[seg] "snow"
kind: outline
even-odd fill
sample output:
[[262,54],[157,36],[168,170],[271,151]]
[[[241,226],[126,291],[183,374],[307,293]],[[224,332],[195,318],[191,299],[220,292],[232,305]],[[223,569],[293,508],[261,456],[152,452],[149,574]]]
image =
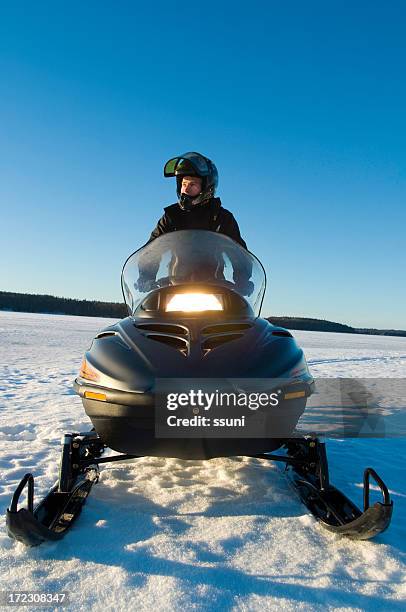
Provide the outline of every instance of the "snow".
[[[101,605],[108,610],[273,610],[404,610],[406,606],[406,494],[404,466],[406,443],[404,439],[352,439],[327,441],[333,482],[361,505],[363,467],[374,466],[388,484],[395,503],[394,517],[389,530],[371,542],[351,542],[324,531],[298,502],[281,470],[260,460],[241,457],[203,461],[149,458],[103,467],[101,482],[95,486],[76,525],[62,542],[29,549],[7,537],[2,517],[0,527],[0,590],[69,591],[73,610],[97,610]],[[45,493],[56,480],[60,440],[63,432],[89,430],[89,422],[71,385],[93,335],[112,321],[106,319],[0,312],[0,512],[3,518],[16,484],[27,471],[35,473],[37,498]],[[293,332],[305,350],[312,373],[319,377],[406,377],[406,338],[307,332]]]

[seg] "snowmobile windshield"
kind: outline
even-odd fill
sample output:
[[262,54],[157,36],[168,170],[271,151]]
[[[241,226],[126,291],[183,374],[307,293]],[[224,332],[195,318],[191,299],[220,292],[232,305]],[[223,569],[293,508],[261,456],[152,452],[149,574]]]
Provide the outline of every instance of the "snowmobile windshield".
[[234,292],[243,298],[255,315],[259,316],[266,285],[266,278],[264,268],[258,259],[232,239],[222,234],[204,230],[182,230],[165,234],[148,243],[129,257],[124,265],[122,273],[122,286],[124,298],[130,313],[134,314],[136,309],[145,299],[148,294],[158,289],[177,286],[182,286],[182,291],[198,286],[213,288],[213,298],[216,287],[225,288]]
[[165,164],[164,171],[164,177],[174,177],[179,164],[182,160],[186,160],[190,162],[196,171],[199,176],[210,176],[211,169],[206,159],[201,155],[197,153],[186,153],[171,159]]

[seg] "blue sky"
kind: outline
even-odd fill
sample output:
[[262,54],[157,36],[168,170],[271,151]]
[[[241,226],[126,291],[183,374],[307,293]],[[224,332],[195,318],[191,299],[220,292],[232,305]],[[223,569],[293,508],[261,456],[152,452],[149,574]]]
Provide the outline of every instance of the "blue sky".
[[176,201],[174,180],[163,178],[162,167],[168,158],[188,150],[200,151],[214,160],[220,171],[219,192],[225,207],[233,211],[250,249],[261,258],[268,272],[268,291],[263,314],[311,316],[362,326],[406,328],[405,248],[406,155],[405,6],[403,2],[252,2],[153,3],[114,1],[3,3],[0,12],[0,126],[1,290],[120,301],[120,271],[126,256],[145,242],[165,206]]

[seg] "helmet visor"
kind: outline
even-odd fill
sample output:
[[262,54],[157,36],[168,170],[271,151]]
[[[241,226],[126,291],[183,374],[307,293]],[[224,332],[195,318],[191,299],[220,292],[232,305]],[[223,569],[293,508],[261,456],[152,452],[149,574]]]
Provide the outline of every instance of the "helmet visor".
[[165,164],[164,169],[164,177],[171,177],[175,176],[176,171],[180,162],[183,160],[187,160],[192,165],[196,172],[197,176],[209,176],[210,172],[209,164],[207,162],[206,158],[197,153],[193,152],[189,152],[177,157],[172,158]]

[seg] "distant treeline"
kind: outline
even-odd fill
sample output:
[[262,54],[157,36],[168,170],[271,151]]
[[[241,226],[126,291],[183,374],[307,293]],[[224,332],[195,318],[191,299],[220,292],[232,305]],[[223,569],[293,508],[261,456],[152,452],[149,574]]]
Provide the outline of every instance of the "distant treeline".
[[370,328],[355,328],[347,325],[320,319],[296,317],[269,317],[268,319],[272,324],[291,329],[298,330],[333,332],[345,333],[394,336],[406,336],[406,330],[381,330]]
[[47,295],[25,294],[0,291],[0,310],[8,310],[20,312],[59,314],[113,318],[120,319],[128,315],[126,304],[63,298]]
[[287,328],[298,330],[320,331],[350,333],[358,333],[356,329],[347,325],[329,321],[311,318],[291,317],[269,317],[268,319],[272,324]]
[[[120,319],[128,315],[126,304],[63,298],[46,295],[25,294],[0,291],[0,310],[23,312],[59,314],[113,318]],[[400,336],[406,336],[406,331],[400,330],[382,330],[366,328],[355,328],[347,325],[320,319],[296,317],[269,317],[268,320],[273,324],[295,330],[300,330],[334,332],[377,335]]]

